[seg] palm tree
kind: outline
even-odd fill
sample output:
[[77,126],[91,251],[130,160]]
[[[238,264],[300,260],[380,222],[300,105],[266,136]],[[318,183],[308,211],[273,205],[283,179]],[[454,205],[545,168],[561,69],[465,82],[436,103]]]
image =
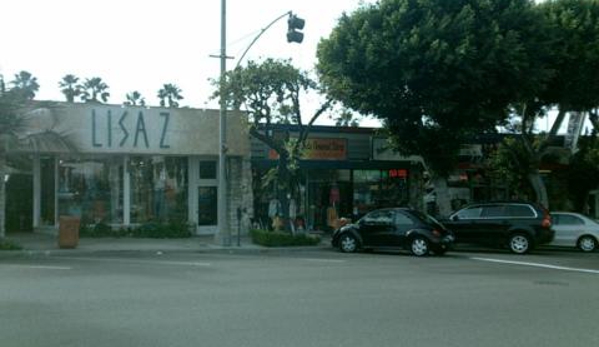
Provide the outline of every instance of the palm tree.
[[162,89],[158,90],[158,97],[160,100],[160,106],[164,107],[175,108],[179,107],[178,100],[182,100],[184,98],[181,94],[182,90],[175,85],[176,84],[164,84]]
[[86,79],[81,88],[81,97],[82,101],[87,102],[92,102],[99,103],[98,97],[100,97],[103,102],[107,102],[110,93],[107,91],[109,87],[103,82],[101,78],[96,77]]
[[39,85],[37,82],[37,78],[30,73],[26,71],[21,71],[15,75],[15,79],[11,83],[13,86],[12,93],[17,93],[21,94],[26,99],[31,100],[35,97],[35,93],[39,90]]
[[52,103],[44,102],[32,102],[28,94],[23,93],[23,89],[15,87],[12,89],[0,88],[0,240],[6,237],[5,228],[6,189],[4,177],[7,171],[8,154],[16,149],[28,151],[39,151],[40,149],[49,148],[71,151],[75,149],[74,145],[69,142],[68,138],[51,130],[45,130],[35,129],[29,126],[32,115],[36,113],[35,111],[54,107]]
[[66,74],[59,83],[59,85],[62,89],[61,88],[61,92],[65,95],[67,102],[73,103],[76,97],[81,94],[81,86],[77,85],[79,78],[71,74]]
[[146,105],[145,100],[145,98],[137,91],[133,91],[133,92],[126,94],[126,100],[123,104],[127,106],[140,106],[144,107]]

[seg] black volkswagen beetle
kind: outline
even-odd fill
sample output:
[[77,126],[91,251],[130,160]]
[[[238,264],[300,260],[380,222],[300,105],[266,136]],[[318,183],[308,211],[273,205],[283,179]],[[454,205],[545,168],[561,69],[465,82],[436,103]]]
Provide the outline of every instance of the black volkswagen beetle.
[[361,249],[408,249],[415,256],[427,256],[431,251],[435,254],[442,255],[452,246],[454,239],[453,234],[432,217],[416,210],[408,208],[385,208],[369,212],[356,223],[343,226],[335,231],[332,238],[332,246],[338,248],[343,252],[355,252]]

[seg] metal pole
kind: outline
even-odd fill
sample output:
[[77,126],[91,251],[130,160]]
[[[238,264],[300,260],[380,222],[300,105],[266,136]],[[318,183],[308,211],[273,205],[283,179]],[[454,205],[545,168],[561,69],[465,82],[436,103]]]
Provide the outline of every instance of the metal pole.
[[220,103],[219,126],[219,164],[218,187],[218,209],[217,214],[218,230],[216,236],[216,241],[221,243],[225,246],[230,246],[231,240],[227,220],[228,212],[226,199],[227,195],[226,166],[226,153],[227,149],[226,132],[226,119],[227,115],[226,102],[226,96],[224,92],[224,84],[226,76],[226,0],[221,0],[221,42],[220,65]]

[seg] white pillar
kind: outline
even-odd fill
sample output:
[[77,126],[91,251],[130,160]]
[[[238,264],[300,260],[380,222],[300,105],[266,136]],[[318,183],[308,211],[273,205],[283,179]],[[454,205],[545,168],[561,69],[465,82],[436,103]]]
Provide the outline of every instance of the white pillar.
[[33,162],[33,229],[41,227],[41,165],[39,155],[34,155]]
[[58,197],[59,191],[59,159],[56,157],[54,157],[54,226],[57,227],[59,226],[59,195]]
[[131,224],[131,187],[130,176],[131,178],[129,163],[129,157],[124,155],[124,159],[123,168],[124,168],[123,173],[124,177],[123,178],[123,223],[127,226]]

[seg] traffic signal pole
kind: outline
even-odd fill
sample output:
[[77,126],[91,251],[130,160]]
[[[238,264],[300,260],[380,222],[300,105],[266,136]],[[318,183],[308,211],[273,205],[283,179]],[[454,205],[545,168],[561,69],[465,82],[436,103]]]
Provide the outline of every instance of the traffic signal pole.
[[[267,30],[278,21],[288,15],[288,25],[289,27],[287,36],[288,42],[296,42],[300,43],[303,38],[303,34],[295,31],[295,29],[303,29],[305,21],[297,16],[293,15],[292,11],[288,11],[283,14],[275,19],[264,28],[260,32],[253,40],[243,53],[237,62],[236,67],[240,66],[243,59],[250,49],[254,44],[263,34]],[[290,32],[294,32],[296,34],[301,34],[301,39],[298,41],[290,40]],[[301,27],[295,25],[297,24],[301,24]]]
[[220,101],[219,124],[219,161],[218,180],[217,209],[217,218],[218,230],[215,236],[216,241],[224,246],[231,246],[231,235],[228,223],[227,188],[226,165],[227,142],[226,135],[227,100],[224,88],[226,75],[226,61],[227,57],[226,52],[226,0],[221,0],[221,39],[220,62]]
[[[219,127],[219,154],[217,207],[217,232],[215,235],[215,241],[224,246],[231,246],[231,233],[228,221],[227,186],[226,163],[227,149],[227,139],[226,135],[227,127],[227,96],[225,92],[226,66],[226,61],[229,57],[226,54],[226,0],[221,0],[221,46],[219,58],[220,58],[220,86],[219,84],[220,98]],[[303,39],[303,33],[296,30],[302,30],[306,21],[296,16],[290,11],[288,11],[274,20],[263,29],[260,32],[244,52],[238,61],[236,67],[239,66],[248,51],[267,29],[283,17],[288,16],[288,29],[287,38],[288,42],[294,42],[301,43]]]

